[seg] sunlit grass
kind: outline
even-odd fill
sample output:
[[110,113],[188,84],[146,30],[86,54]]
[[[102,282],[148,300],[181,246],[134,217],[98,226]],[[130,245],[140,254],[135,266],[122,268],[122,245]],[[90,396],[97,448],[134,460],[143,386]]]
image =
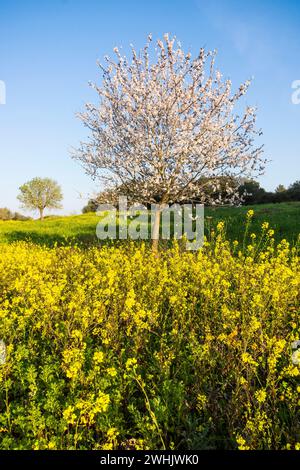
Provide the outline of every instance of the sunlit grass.
[[[25,240],[40,244],[44,244],[48,246],[69,244],[100,245],[96,235],[96,227],[100,220],[100,217],[94,213],[88,213],[83,215],[47,218],[42,222],[38,220],[22,221],[10,221],[0,222],[0,243],[7,243]],[[224,221],[227,235],[230,240],[236,239],[241,241],[243,237],[245,226],[245,214],[252,207],[255,213],[252,223],[252,228],[254,231],[258,230],[264,220],[268,220],[272,228],[275,229],[275,240],[280,241],[283,237],[294,244],[300,231],[300,202],[292,203],[270,204],[253,206],[233,207],[205,208],[205,233],[209,238],[220,220]]]

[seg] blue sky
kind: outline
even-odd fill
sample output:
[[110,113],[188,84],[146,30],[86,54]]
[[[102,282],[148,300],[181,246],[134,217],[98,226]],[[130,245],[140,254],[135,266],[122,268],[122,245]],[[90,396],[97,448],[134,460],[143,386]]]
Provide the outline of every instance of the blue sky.
[[16,197],[19,185],[36,176],[47,176],[57,180],[64,191],[63,214],[79,213],[89,195],[98,187],[70,157],[69,152],[87,133],[74,113],[83,109],[84,103],[96,97],[87,82],[101,80],[95,61],[112,52],[114,46],[122,46],[126,53],[131,42],[138,48],[143,46],[148,33],[152,32],[154,38],[163,36],[164,31],[176,35],[184,47],[195,54],[201,46],[218,50],[217,66],[225,77],[230,77],[236,86],[253,75],[254,80],[244,102],[258,107],[258,126],[263,128],[264,134],[260,141],[265,144],[265,156],[271,160],[266,169],[266,173],[260,180],[263,186],[272,191],[280,182],[287,185],[300,178],[300,105],[291,104],[292,82],[300,79],[300,6],[299,1],[254,0],[247,2],[228,0],[153,0],[149,1],[123,0],[108,1],[96,0],[62,0],[34,1],[0,0],[0,79],[6,83],[6,105],[0,105],[0,156],[1,166],[0,189],[0,207],[6,206],[13,210],[20,210]]

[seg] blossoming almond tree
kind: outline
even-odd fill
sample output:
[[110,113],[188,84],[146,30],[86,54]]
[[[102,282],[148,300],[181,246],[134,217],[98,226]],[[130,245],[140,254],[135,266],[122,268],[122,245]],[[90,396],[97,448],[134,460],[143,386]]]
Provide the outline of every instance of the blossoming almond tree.
[[[101,85],[92,84],[99,96],[99,103],[95,105],[88,103],[84,112],[78,115],[90,132],[89,141],[81,143],[74,156],[83,163],[88,174],[95,178],[99,177],[109,186],[122,187],[132,197],[142,204],[155,203],[157,208],[152,237],[155,250],[158,244],[160,215],[163,205],[194,198],[204,203],[212,203],[204,186],[209,185],[217,191],[221,175],[228,181],[237,181],[239,176],[250,177],[261,174],[265,164],[262,154],[262,147],[255,147],[255,136],[261,132],[255,129],[256,109],[248,106],[241,116],[234,114],[234,108],[239,99],[245,94],[250,83],[248,80],[233,94],[230,79],[223,79],[221,73],[215,69],[215,52],[200,50],[198,56],[193,59],[190,53],[185,54],[179,42],[165,34],[163,40],[158,40],[152,54],[152,39],[150,35],[143,51],[137,52],[132,45],[132,55],[129,60],[122,56],[118,48],[114,49],[116,60],[106,57],[106,66],[99,64],[103,77]],[[237,187],[229,183],[222,201],[232,202],[238,198]]]

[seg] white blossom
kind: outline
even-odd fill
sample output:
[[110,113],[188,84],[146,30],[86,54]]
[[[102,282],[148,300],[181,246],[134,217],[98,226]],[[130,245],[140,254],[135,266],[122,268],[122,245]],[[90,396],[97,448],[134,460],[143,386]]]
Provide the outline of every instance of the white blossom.
[[[92,85],[99,97],[99,104],[88,104],[79,117],[90,132],[89,139],[81,144],[75,155],[83,164],[88,174],[95,178],[99,177],[109,186],[130,187],[131,196],[141,203],[171,203],[193,198],[206,203],[216,202],[214,191],[220,190],[220,177],[226,177],[227,181],[217,202],[237,202],[239,198],[236,185],[229,185],[230,178],[236,182],[240,176],[251,178],[262,173],[266,161],[262,157],[262,147],[255,145],[256,135],[261,133],[255,129],[256,109],[249,106],[241,116],[232,113],[236,104],[251,84],[249,80],[240,86],[237,92],[233,93],[230,79],[222,79],[221,73],[215,69],[216,52],[200,49],[199,53],[193,60],[190,53],[186,54],[176,40],[165,33],[162,40],[157,40],[155,49],[150,35],[143,50],[138,52],[132,47],[131,60],[120,56],[119,49],[115,48],[116,60],[106,57],[106,66],[99,64],[103,77],[102,83]],[[151,46],[156,52],[156,59],[150,51]],[[208,186],[213,191],[205,191]]]

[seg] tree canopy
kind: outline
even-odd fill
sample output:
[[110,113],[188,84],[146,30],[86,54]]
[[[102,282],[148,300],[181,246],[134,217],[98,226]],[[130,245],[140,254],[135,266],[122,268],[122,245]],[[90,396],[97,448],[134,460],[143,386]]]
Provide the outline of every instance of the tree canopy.
[[23,208],[39,212],[40,218],[42,221],[44,214],[44,209],[58,209],[62,207],[60,204],[63,198],[62,192],[60,187],[57,182],[49,178],[39,178],[37,177],[26,183],[19,188],[20,192],[18,198],[21,203]]
[[[185,53],[178,42],[166,34],[163,40],[158,40],[155,47],[156,60],[150,60],[153,54],[149,52],[152,42],[151,35],[142,51],[138,52],[132,47],[132,57],[128,60],[115,48],[116,61],[106,56],[107,67],[99,65],[103,75],[102,85],[92,85],[99,96],[100,104],[86,104],[86,110],[78,116],[90,132],[89,141],[82,143],[75,155],[83,164],[87,172],[94,177],[98,176],[107,183],[128,186],[140,203],[157,202],[156,195],[160,194],[160,202],[165,203],[186,199],[197,190],[199,197],[208,198],[198,182],[215,180],[217,186],[219,176],[249,176],[263,171],[265,161],[262,157],[262,147],[254,147],[254,137],[261,132],[255,129],[256,109],[248,105],[241,116],[234,113],[234,107],[247,90],[250,82],[246,81],[236,92],[232,92],[231,80],[223,78],[220,72],[215,69],[215,52],[202,50],[193,60],[190,53]],[[233,198],[233,191],[228,187],[227,198]]]

